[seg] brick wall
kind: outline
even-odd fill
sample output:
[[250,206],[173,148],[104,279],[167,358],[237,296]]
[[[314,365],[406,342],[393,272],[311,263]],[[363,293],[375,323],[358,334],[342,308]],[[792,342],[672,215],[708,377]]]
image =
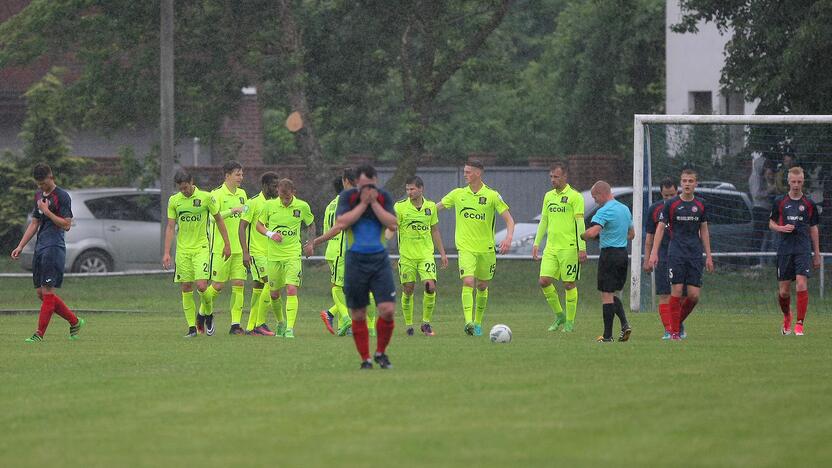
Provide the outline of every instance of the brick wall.
[[262,116],[258,101],[257,95],[243,95],[236,115],[225,117],[220,132],[222,138],[226,141],[226,145],[231,151],[232,155],[226,155],[241,162],[244,167],[254,167],[263,165],[263,139]]

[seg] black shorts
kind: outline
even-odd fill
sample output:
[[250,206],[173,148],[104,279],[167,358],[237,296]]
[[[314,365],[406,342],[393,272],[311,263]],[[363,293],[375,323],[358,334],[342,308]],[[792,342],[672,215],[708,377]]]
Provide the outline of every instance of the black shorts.
[[622,290],[626,283],[628,266],[628,257],[626,248],[603,248],[600,253],[597,278],[597,289],[602,292],[612,293]]
[[666,255],[665,257],[661,257],[654,271],[655,273],[655,290],[657,295],[669,295],[671,292],[671,285],[669,275],[669,268]]
[[808,253],[802,254],[777,254],[777,277],[778,281],[794,281],[797,275],[801,275],[808,278],[811,277],[812,265],[812,256]]
[[392,268],[389,257],[386,251],[373,254],[364,254],[348,251],[345,257],[344,292],[348,308],[357,309],[366,307],[369,303],[369,292],[373,294],[376,303],[395,302],[396,288]]
[[668,265],[670,284],[681,284],[696,287],[701,287],[702,283],[704,266],[704,257],[678,257],[670,256],[668,260]]
[[32,270],[34,287],[37,288],[44,286],[56,288],[60,288],[62,284],[64,274],[66,253],[65,248],[55,246],[53,247],[47,247],[36,251],[33,258]]

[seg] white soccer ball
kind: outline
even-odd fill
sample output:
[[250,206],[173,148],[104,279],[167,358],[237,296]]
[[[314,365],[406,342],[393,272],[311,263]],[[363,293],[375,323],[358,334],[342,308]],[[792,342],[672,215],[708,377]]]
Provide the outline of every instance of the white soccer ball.
[[511,330],[507,325],[503,324],[498,324],[493,326],[489,334],[490,340],[495,343],[509,343],[512,338],[512,334]]

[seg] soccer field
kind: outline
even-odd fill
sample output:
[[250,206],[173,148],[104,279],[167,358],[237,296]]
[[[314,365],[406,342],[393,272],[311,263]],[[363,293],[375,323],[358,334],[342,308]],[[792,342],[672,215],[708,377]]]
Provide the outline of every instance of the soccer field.
[[[405,336],[400,314],[389,353],[395,369],[361,372],[352,340],[326,334],[316,312],[329,304],[326,269],[322,264],[306,268],[295,339],[228,336],[227,291],[217,298],[219,335],[187,340],[177,287],[165,276],[65,280],[62,295],[70,308],[136,310],[140,313],[87,313],[81,341],[69,342],[66,323],[55,316],[43,343],[24,344],[37,324],[34,314],[0,315],[0,466],[342,466],[432,465],[437,466],[576,466],[621,465],[820,466],[832,459],[828,436],[832,431],[832,392],[830,340],[832,325],[826,303],[813,296],[804,338],[779,336],[780,315],[773,300],[775,282],[770,278],[742,281],[729,275],[707,278],[701,305],[688,320],[689,339],[678,344],[659,340],[661,326],[655,314],[632,314],[633,336],[629,343],[594,343],[602,327],[592,267],[581,280],[578,317],[574,334],[546,332],[552,318],[536,285],[537,264],[501,260],[490,296],[485,329],[500,321],[512,327],[514,341],[506,346],[463,335],[455,263],[441,273],[435,321],[437,337]],[[36,307],[30,279],[0,279],[0,309]],[[421,295],[417,294],[415,317],[420,317]],[[717,302],[721,289],[733,290]]]

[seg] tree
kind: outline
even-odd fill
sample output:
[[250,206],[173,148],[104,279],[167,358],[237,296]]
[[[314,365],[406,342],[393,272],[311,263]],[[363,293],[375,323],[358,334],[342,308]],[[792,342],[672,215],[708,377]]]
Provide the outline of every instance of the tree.
[[726,89],[743,94],[748,101],[761,99],[756,113],[765,114],[785,113],[820,114],[832,112],[832,62],[826,59],[832,39],[832,1],[822,0],[793,2],[761,0],[680,0],[683,16],[681,22],[672,27],[675,32],[697,33],[699,21],[714,22],[721,32],[732,35],[726,46],[726,62],[722,72],[721,83]]

